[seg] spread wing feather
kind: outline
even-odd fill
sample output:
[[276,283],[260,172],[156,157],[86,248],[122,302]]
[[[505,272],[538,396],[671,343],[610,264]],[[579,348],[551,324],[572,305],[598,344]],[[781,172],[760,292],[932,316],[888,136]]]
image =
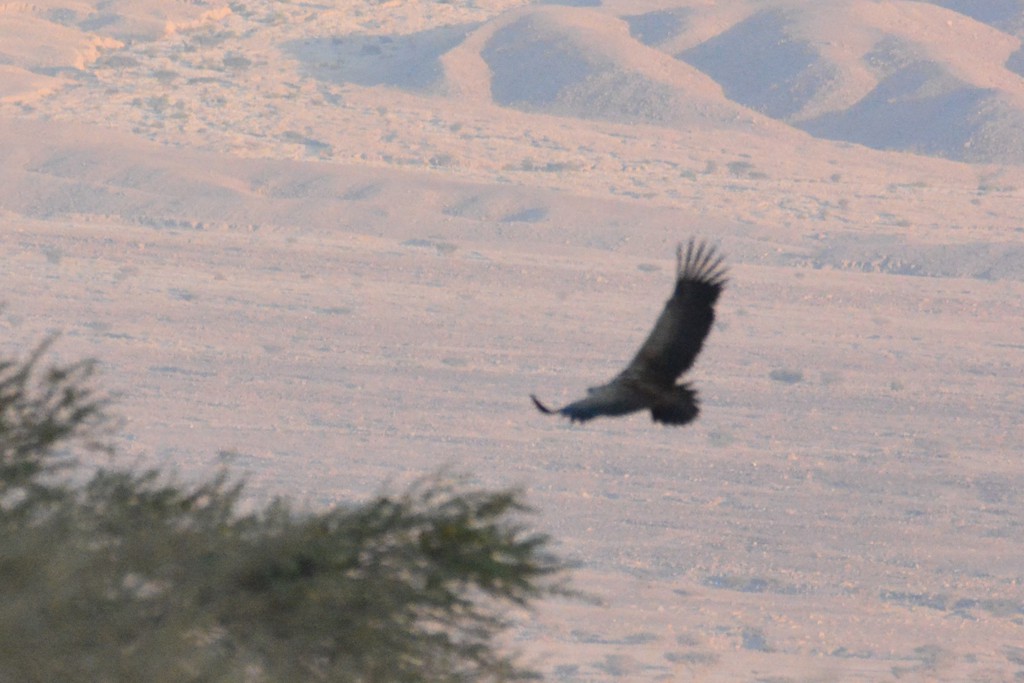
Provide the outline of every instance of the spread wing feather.
[[691,239],[684,254],[682,245],[678,245],[676,281],[672,297],[668,300],[652,331],[627,367],[608,384],[589,389],[586,397],[556,410],[549,408],[531,394],[531,398],[539,411],[549,414],[560,414],[580,423],[599,416],[616,416],[650,408],[654,421],[676,425],[686,424],[697,417],[699,408],[696,392],[687,385],[675,385],[676,379],[692,366],[714,322],[714,306],[727,282],[723,258],[705,244],[696,245]]
[[622,375],[632,377],[664,387],[671,387],[679,376],[692,366],[714,322],[714,306],[727,281],[722,256],[716,254],[714,249],[703,244],[697,245],[691,239],[683,255],[682,244],[677,247],[677,275],[673,295],[667,302],[652,331]]
[[649,407],[650,402],[644,394],[622,382],[614,381],[603,386],[590,388],[586,397],[558,409],[549,409],[533,394],[531,398],[538,409],[547,414],[560,414],[567,417],[572,421],[584,422],[598,416],[616,416],[628,414]]

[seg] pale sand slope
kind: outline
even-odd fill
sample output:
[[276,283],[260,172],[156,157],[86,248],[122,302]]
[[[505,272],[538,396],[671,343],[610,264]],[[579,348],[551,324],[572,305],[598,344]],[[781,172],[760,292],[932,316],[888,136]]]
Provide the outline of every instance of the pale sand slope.
[[[49,330],[64,330],[57,349],[66,358],[99,357],[105,385],[122,394],[124,461],[167,466],[187,478],[209,472],[226,458],[258,498],[283,493],[317,506],[355,499],[448,465],[487,486],[524,485],[540,513],[535,521],[581,563],[578,583],[604,597],[605,605],[552,603],[523,619],[514,641],[554,681],[722,680],[1010,680],[1024,672],[1022,401],[1022,173],[1016,166],[971,165],[818,140],[748,107],[677,54],[727,34],[767,3],[736,4],[728,17],[702,3],[608,3],[607,8],[512,7],[523,3],[390,3],[327,7],[293,4],[173,5],[61,3],[5,6],[0,35],[64,36],[50,66],[5,39],[0,131],[0,243],[5,251],[4,349],[20,349]],[[656,428],[643,416],[573,427],[533,412],[528,392],[557,403],[614,374],[643,338],[670,289],[674,244],[693,233],[721,244],[733,268],[716,327],[693,375],[705,404],[701,421],[683,430]],[[564,89],[511,79],[507,52],[536,57],[545,44],[558,46],[583,67],[562,72]],[[850,57],[839,94],[811,96],[800,112],[821,111],[874,88]],[[924,45],[940,7],[888,2],[904,21],[898,31]],[[687,18],[684,29],[656,41],[632,17],[667,9]],[[838,3],[863,38],[879,27],[877,3]],[[967,46],[929,53],[963,78],[984,55]],[[807,7],[787,2],[786,26],[810,36],[823,20]],[[989,36],[992,54],[1008,48]]]

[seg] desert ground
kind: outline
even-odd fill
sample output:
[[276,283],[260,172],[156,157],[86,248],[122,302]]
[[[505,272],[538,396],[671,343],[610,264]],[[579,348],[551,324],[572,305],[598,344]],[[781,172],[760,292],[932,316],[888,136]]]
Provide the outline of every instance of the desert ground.
[[[100,384],[117,397],[119,463],[159,467],[186,481],[228,466],[259,502],[281,494],[313,508],[359,500],[444,468],[486,488],[521,486],[537,513],[528,519],[578,565],[573,581],[601,603],[552,600],[518,616],[509,644],[552,681],[1008,681],[1024,679],[1024,197],[1024,5],[1015,2],[596,0],[589,2],[358,0],[344,2],[41,0],[0,6],[0,246],[4,253],[0,349],[10,356],[58,331],[57,357],[100,359]],[[726,253],[731,276],[704,352],[690,376],[702,395],[702,418],[682,429],[660,427],[643,414],[576,425],[535,412],[529,393],[558,405],[616,374],[640,344],[671,291],[676,243],[704,238]]]

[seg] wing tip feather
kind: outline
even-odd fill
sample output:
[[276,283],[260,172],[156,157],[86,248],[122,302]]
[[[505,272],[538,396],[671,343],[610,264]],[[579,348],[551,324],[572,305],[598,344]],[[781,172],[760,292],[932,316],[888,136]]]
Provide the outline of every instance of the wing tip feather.
[[684,259],[681,241],[677,246],[677,282],[692,282],[706,284],[721,289],[728,283],[727,269],[724,265],[725,257],[713,246],[704,241],[697,242],[695,238],[691,237],[687,244],[686,254]]
[[558,412],[549,408],[542,403],[534,394],[530,394],[530,397],[537,409],[544,414],[554,414]]

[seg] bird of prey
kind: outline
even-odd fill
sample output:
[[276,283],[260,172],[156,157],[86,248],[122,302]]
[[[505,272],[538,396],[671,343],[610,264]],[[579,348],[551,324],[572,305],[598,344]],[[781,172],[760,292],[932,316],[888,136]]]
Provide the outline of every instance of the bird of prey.
[[560,414],[575,422],[584,422],[599,416],[620,416],[649,408],[653,421],[670,425],[684,425],[694,420],[699,412],[697,393],[688,383],[676,384],[676,380],[692,366],[714,321],[714,306],[727,282],[723,259],[713,248],[702,243],[698,245],[691,239],[684,253],[682,243],[677,246],[677,271],[674,291],[648,337],[628,366],[607,384],[590,388],[586,397],[557,409],[548,408],[533,394],[531,398],[538,409],[545,414]]

